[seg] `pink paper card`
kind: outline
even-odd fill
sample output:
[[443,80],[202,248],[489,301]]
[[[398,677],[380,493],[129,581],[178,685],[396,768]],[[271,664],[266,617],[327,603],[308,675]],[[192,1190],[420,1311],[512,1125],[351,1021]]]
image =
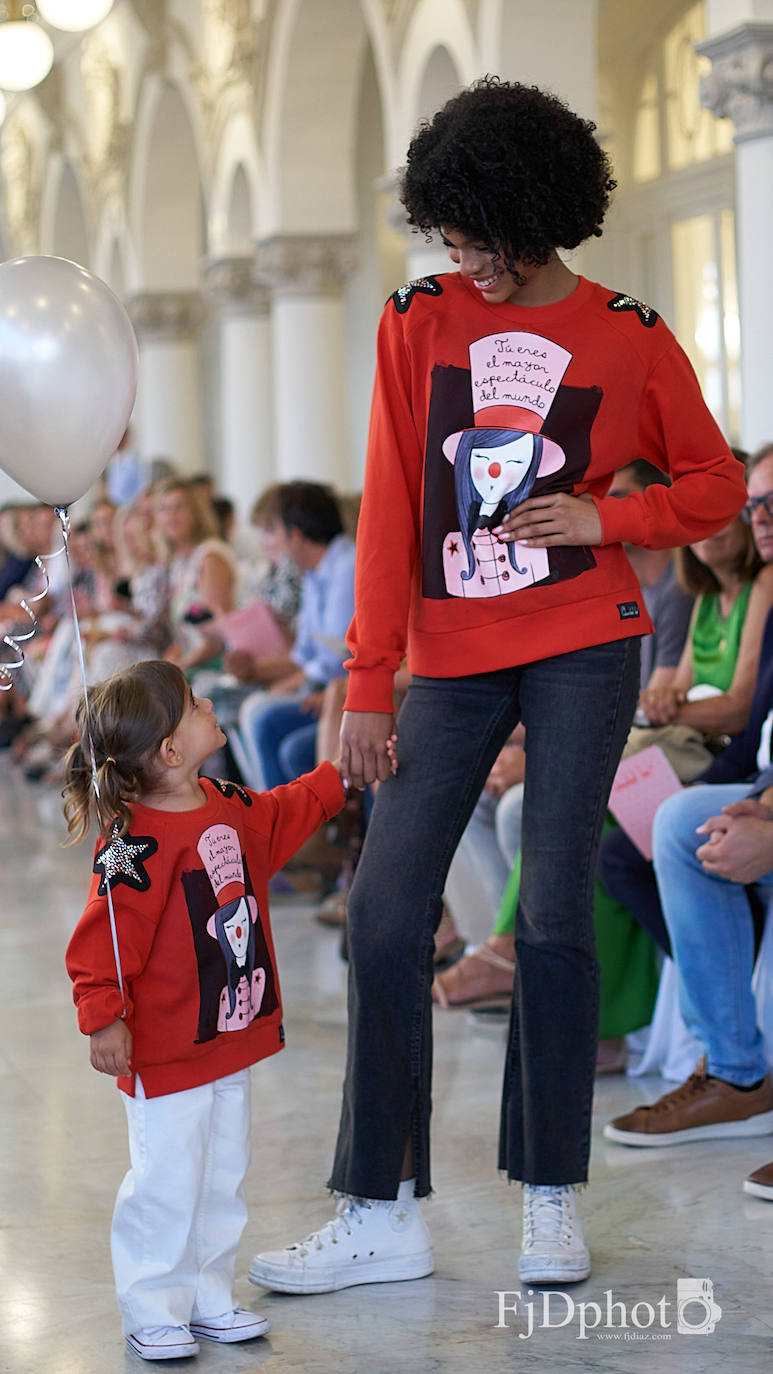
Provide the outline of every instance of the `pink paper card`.
[[616,774],[609,801],[609,810],[646,859],[652,860],[652,830],[655,813],[662,802],[683,787],[676,774],[659,745],[653,745],[621,761]]

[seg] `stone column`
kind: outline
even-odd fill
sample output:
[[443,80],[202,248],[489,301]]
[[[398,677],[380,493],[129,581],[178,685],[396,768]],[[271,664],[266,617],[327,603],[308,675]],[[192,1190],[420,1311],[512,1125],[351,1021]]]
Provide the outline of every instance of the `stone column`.
[[258,249],[258,277],[269,289],[272,301],[271,326],[273,365],[274,421],[277,474],[283,481],[301,477],[328,482],[345,491],[350,481],[350,464],[342,286],[355,261],[353,239],[348,235],[280,235],[263,242]]
[[272,407],[271,337],[269,311],[269,294],[266,287],[255,281],[255,259],[246,255],[210,261],[205,270],[205,292],[218,312],[220,361],[219,436],[219,483],[222,490],[236,502],[240,517],[246,518],[256,498],[276,477]]
[[773,219],[773,22],[748,22],[696,45],[698,52],[712,60],[712,70],[701,82],[701,101],[715,116],[731,118],[735,126],[736,160],[736,225],[740,314],[743,421],[741,443],[751,451],[773,437],[773,414],[770,403],[770,361],[773,354],[773,254],[769,246]]
[[206,307],[198,291],[140,293],[129,300],[128,308],[139,342],[140,362],[135,422],[140,450],[145,458],[166,457],[184,472],[200,471],[204,465],[198,335],[205,318]]

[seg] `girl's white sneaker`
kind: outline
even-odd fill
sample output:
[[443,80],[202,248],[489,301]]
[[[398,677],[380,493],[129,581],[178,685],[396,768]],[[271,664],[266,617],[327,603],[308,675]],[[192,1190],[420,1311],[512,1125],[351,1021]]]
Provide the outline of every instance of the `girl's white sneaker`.
[[177,1327],[167,1326],[160,1326],[151,1328],[144,1328],[126,1335],[126,1341],[130,1348],[142,1358],[148,1360],[179,1359],[199,1354],[199,1345],[192,1335],[188,1326]]
[[591,1271],[590,1258],[576,1208],[575,1190],[571,1185],[553,1186],[523,1185],[523,1242],[518,1268],[520,1278],[527,1283],[575,1282],[587,1278]]
[[189,1325],[193,1336],[221,1343],[233,1343],[250,1340],[267,1334],[270,1330],[270,1322],[265,1318],[253,1312],[238,1307],[230,1312],[209,1320],[192,1320]]

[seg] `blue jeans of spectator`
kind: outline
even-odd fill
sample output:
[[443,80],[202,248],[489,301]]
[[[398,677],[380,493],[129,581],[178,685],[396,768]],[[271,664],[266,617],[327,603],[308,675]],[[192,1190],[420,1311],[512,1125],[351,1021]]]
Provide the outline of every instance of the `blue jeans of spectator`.
[[417,1197],[430,1193],[429,1123],[431,1094],[433,942],[446,875],[456,847],[499,750],[521,719],[528,739],[522,831],[523,872],[516,923],[516,979],[504,1078],[499,1159],[510,1178],[537,1184],[577,1183],[587,1178],[598,1019],[599,971],[595,953],[592,895],[599,839],[610,788],[632,718],[638,691],[639,639],[628,639],[496,672],[450,679],[413,678],[398,719],[398,772],[379,788],[348,905],[349,941],[349,1036],[342,1114],[330,1187],[343,1193],[374,1198],[395,1199],[407,1143],[412,1142]]
[[316,761],[317,719],[310,712],[304,709],[300,701],[285,701],[265,707],[255,723],[255,742],[260,760],[266,789],[270,789],[291,781],[314,768]]
[[631,913],[634,918],[651,936],[666,955],[671,956],[670,940],[663,916],[657,882],[652,861],[647,859],[622,829],[614,829],[603,837],[600,848],[598,874],[608,893]]
[[[768,1073],[751,984],[755,954],[754,921],[748,893],[742,884],[705,872],[695,853],[707,837],[696,835],[696,828],[727,805],[750,795],[751,784],[717,784],[692,787],[671,797],[657,811],[653,834],[654,863],[666,923],[679,976],[680,1007],[686,1026],[705,1047],[708,1073],[738,1086],[748,1086]],[[773,891],[773,872],[754,886],[766,895]]]

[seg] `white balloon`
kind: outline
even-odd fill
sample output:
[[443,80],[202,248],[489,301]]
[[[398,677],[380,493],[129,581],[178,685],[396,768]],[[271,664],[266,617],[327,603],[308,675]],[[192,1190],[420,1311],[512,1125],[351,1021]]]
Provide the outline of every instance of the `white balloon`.
[[65,507],[85,493],[106,466],[127,427],[136,394],[138,360],[136,338],[125,308],[105,283],[74,262],[51,256],[28,256],[0,264],[0,466],[37,499],[48,504]]

